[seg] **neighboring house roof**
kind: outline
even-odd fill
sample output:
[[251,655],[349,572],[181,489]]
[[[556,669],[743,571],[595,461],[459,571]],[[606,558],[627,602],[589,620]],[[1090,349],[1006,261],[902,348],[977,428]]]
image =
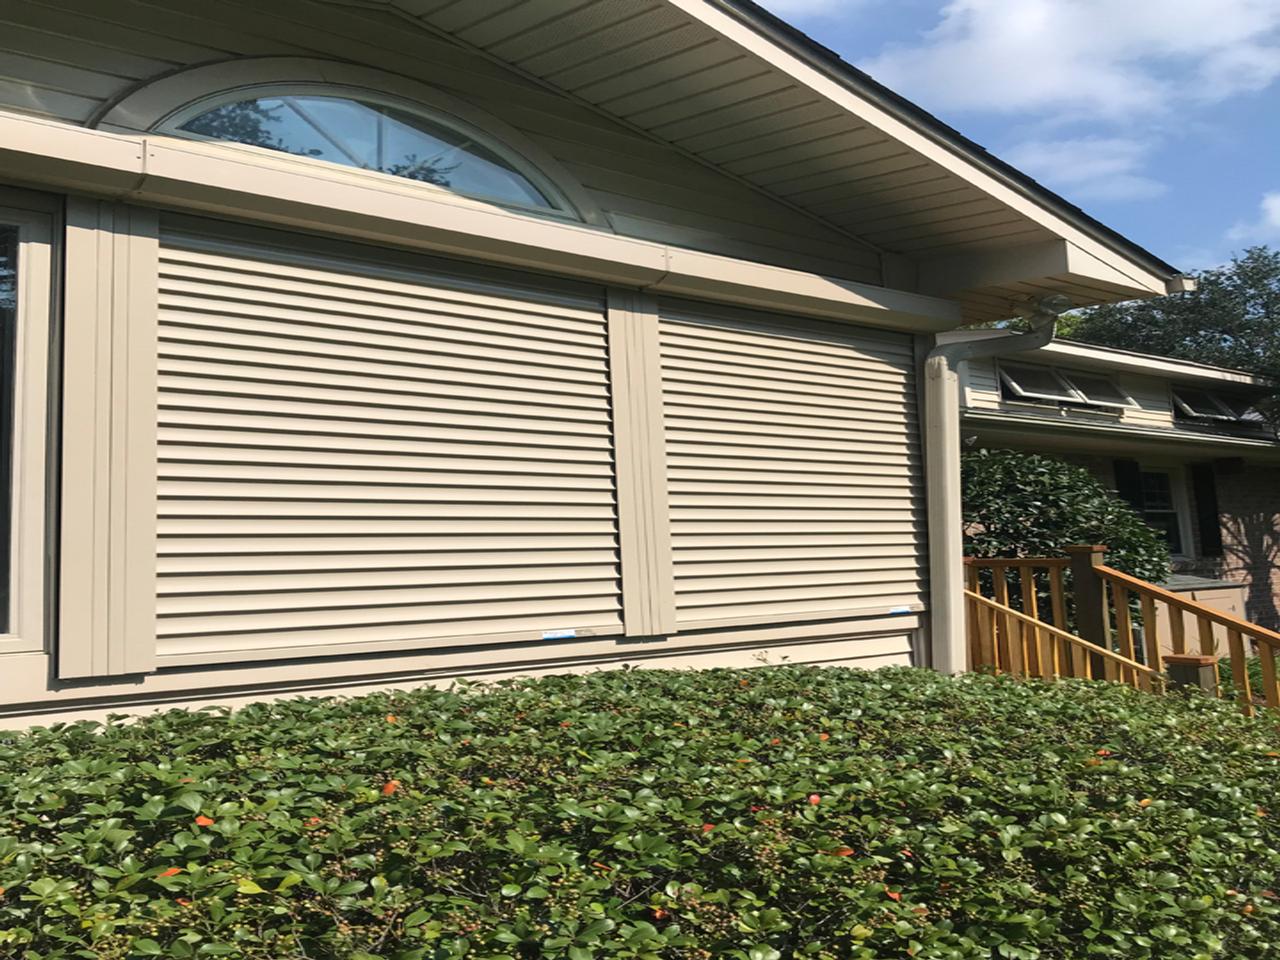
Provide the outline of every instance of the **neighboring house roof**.
[[1096,221],[748,0],[596,0],[541,0],[537,3],[467,6],[441,0],[385,0],[402,17],[458,41],[568,96],[853,237],[880,255],[885,284],[962,301],[967,321],[1011,317],[1016,305],[1049,292],[1065,293],[1079,305],[1163,294],[1186,285],[1176,269]]
[[[1086,443],[1101,451],[1117,452],[1134,443],[1183,451],[1200,456],[1260,456],[1269,460],[1280,458],[1280,441],[1261,419],[1220,426],[1212,422],[1177,419],[1171,405],[1167,411],[1168,421],[1163,424],[1144,418],[1144,422],[1128,422],[1113,412],[1070,406],[1036,410],[1034,404],[1002,402],[998,407],[965,404],[962,414],[967,427],[1025,442],[1030,437],[1073,439],[1076,444]],[[1168,396],[1180,385],[1226,397],[1235,396],[1249,404],[1280,389],[1278,382],[1241,370],[1067,340],[1055,340],[1046,346],[1007,356],[1008,363],[1052,366],[1062,371],[1087,371],[1100,374],[1137,375],[1167,381]],[[1016,334],[1010,330],[994,330],[944,332],[937,337],[942,343],[968,339],[1008,338]]]
[[[1280,389],[1280,383],[1247,371],[1060,338],[1043,347],[1017,355],[1010,359],[1029,359],[1045,363],[1066,363],[1078,368],[1120,371],[1165,377],[1171,380],[1235,386],[1265,390]],[[938,335],[939,342],[946,343],[979,338],[1001,338],[1015,336],[1017,331],[990,329],[946,332]]]

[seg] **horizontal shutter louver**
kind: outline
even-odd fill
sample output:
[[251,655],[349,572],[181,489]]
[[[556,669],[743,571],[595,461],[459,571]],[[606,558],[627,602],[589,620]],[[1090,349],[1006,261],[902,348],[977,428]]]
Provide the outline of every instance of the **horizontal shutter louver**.
[[175,233],[163,236],[160,256],[158,572],[159,655],[163,658],[298,656],[348,647],[467,642],[469,638],[540,641],[545,632],[614,635],[622,631],[604,292],[403,269],[381,269],[310,254],[291,258],[275,249]]
[[761,620],[796,621],[828,619],[852,611],[920,607],[924,588],[922,566],[925,520],[911,338],[820,323],[782,322],[710,315],[683,305],[663,305],[661,329],[665,426],[678,621],[684,629],[724,622]]

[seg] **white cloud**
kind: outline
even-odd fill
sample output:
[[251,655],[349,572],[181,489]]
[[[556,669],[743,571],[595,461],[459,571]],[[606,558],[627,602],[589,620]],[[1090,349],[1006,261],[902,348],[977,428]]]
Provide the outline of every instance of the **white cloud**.
[[848,12],[852,4],[849,0],[765,0],[761,5],[782,19],[828,16],[835,14]]
[[1280,0],[949,0],[941,11],[939,24],[916,43],[893,45],[864,66],[875,78],[933,108],[1057,114],[1118,120],[1174,109],[1181,102],[1213,102],[1243,91],[1263,88],[1280,74]]
[[1166,185],[1139,172],[1151,147],[1140,140],[1121,137],[1083,137],[1072,139],[1026,141],[1003,153],[1005,159],[1052,188],[1079,200],[1128,200],[1149,199],[1166,193]]
[[1261,200],[1257,216],[1253,219],[1239,222],[1227,232],[1227,238],[1231,243],[1245,245],[1272,242],[1280,242],[1280,190],[1265,193]]

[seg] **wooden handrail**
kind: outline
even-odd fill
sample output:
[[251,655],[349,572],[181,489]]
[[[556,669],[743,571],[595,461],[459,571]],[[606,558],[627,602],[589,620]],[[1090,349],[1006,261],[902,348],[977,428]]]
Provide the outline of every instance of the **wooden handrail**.
[[968,566],[987,569],[992,568],[1014,568],[1019,569],[1030,568],[1065,569],[1071,564],[1068,558],[995,557],[985,558],[967,557],[963,562]]
[[1140,594],[1160,600],[1178,609],[1214,622],[1229,630],[1239,632],[1280,650],[1280,633],[1185,598],[1174,592],[1150,583],[1108,566],[1103,565],[1096,568],[1098,573],[1108,579],[1118,582]]
[[[1260,703],[1280,711],[1280,633],[1211,607],[1101,563],[1105,546],[1068,547],[1069,557],[989,557],[965,559],[970,651],[972,663],[1021,676],[1103,678],[1161,692],[1171,682],[1162,668],[1167,667],[1175,682],[1196,685],[1211,696],[1234,696],[1245,715],[1253,715]],[[1167,614],[1170,650],[1162,642],[1161,614]],[[1064,588],[1067,571],[1071,572],[1075,595],[1070,598]],[[1188,639],[1198,645],[1198,653],[1188,654]],[[1041,618],[1051,612],[1052,624]]]
[[967,599],[1023,624],[1032,629],[1064,641],[1092,655],[1100,657],[1138,676],[1145,676],[1155,686],[1163,686],[1164,676],[1160,671],[1088,641],[1067,631],[1046,623],[1015,609],[986,597],[974,590],[965,590]]

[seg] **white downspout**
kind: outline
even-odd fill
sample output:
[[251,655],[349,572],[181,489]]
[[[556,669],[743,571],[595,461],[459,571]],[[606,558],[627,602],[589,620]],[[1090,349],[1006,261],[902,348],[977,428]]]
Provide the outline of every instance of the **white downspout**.
[[1072,306],[1066,297],[1054,295],[1038,300],[1030,312],[1031,329],[1026,333],[1005,337],[984,337],[938,345],[929,353],[925,361],[926,475],[930,564],[930,586],[932,667],[944,674],[958,674],[967,670],[963,554],[959,364],[967,360],[1017,353],[1045,346],[1055,338],[1057,316]]

